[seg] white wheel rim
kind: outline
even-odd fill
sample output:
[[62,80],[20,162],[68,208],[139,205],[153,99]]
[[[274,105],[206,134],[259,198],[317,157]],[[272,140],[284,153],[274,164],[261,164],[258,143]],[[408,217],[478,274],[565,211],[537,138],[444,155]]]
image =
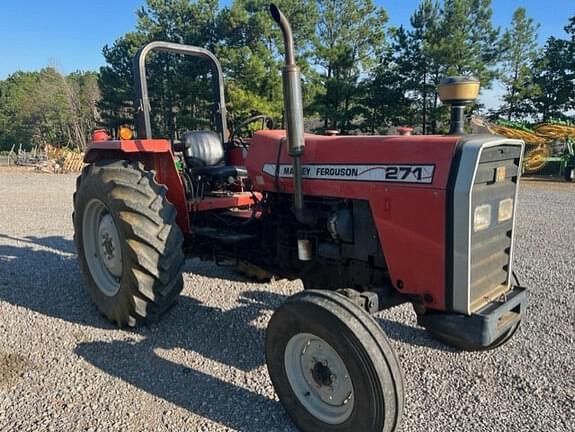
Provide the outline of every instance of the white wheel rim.
[[293,336],[287,343],[284,354],[285,368],[288,380],[293,391],[300,402],[309,413],[321,421],[328,424],[341,424],[349,418],[354,408],[354,395],[353,386],[350,375],[343,361],[333,347],[320,337],[307,333],[300,333]]
[[99,199],[93,199],[85,207],[82,224],[82,234],[85,258],[94,281],[102,293],[107,296],[113,296],[117,294],[120,288],[120,283],[122,272],[122,252],[119,234],[113,218],[104,204]]

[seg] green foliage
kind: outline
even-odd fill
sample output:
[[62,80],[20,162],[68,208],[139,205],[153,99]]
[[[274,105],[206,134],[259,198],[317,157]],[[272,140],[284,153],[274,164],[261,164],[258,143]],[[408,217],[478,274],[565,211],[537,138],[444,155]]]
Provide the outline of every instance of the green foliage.
[[506,88],[506,93],[503,97],[504,104],[499,111],[506,116],[508,120],[522,118],[531,113],[529,99],[540,94],[540,89],[533,81],[533,69],[538,52],[537,39],[537,31],[539,27],[532,18],[527,17],[525,8],[519,7],[514,13],[510,29],[506,30],[501,41],[502,57],[502,75],[501,79]]
[[[268,13],[269,2],[265,0],[237,0],[228,8],[223,9],[219,17],[221,38],[217,53],[222,62],[222,66],[226,74],[227,84],[228,108],[232,125],[251,115],[263,113],[280,120],[283,110],[282,85],[281,71],[283,64],[283,40],[281,34]],[[307,54],[310,39],[313,35],[317,14],[317,10],[313,2],[301,2],[279,1],[278,5],[291,22],[298,24],[293,26],[294,36],[298,59],[298,63],[306,77],[312,73],[307,61]],[[309,95],[310,88],[307,79],[304,83],[304,94]]]
[[[388,69],[396,69],[396,93],[405,95],[397,99],[402,106],[396,107],[395,112],[405,113],[405,121],[414,125],[421,125],[422,134],[442,132],[448,122],[448,109],[439,102],[437,87],[443,77],[451,75],[471,75],[480,79],[483,87],[490,87],[497,74],[496,67],[500,52],[497,48],[499,30],[492,26],[492,10],[490,0],[446,0],[441,4],[435,0],[423,0],[410,19],[410,28],[399,27],[391,30],[392,48],[391,57],[384,58],[382,72]],[[381,99],[375,105],[385,103]],[[388,120],[395,122],[393,115]]]
[[13,145],[22,144],[26,146],[48,144],[83,148],[94,125],[96,118],[95,103],[99,96],[96,84],[96,75],[92,72],[76,72],[65,77],[53,68],[45,68],[38,72],[16,72],[0,83],[0,148],[9,149]]
[[383,9],[375,6],[371,0],[318,0],[319,15],[314,42],[314,62],[322,71],[319,81],[324,91],[316,96],[315,107],[324,120],[324,128],[339,129],[343,132],[350,131],[355,114],[362,112],[354,105],[363,87],[359,85],[362,75],[370,72],[378,55],[384,49],[385,35],[384,27],[388,17]]
[[107,65],[100,68],[98,83],[101,95],[98,105],[102,123],[110,128],[117,128],[122,125],[133,123],[134,79],[132,69],[132,58],[140,47],[145,44],[146,40],[142,34],[130,32],[115,41],[112,46],[104,46],[103,55],[106,60]]
[[535,60],[533,83],[540,91],[529,98],[533,112],[539,114],[543,122],[547,122],[550,118],[567,119],[567,111],[575,109],[575,15],[569,19],[569,24],[564,28],[570,38],[566,39],[551,37],[547,40],[543,51]]

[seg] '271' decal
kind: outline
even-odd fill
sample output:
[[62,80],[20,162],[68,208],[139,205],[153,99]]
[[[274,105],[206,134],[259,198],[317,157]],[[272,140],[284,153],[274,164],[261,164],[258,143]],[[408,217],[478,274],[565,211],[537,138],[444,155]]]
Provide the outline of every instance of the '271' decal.
[[[434,165],[350,165],[328,164],[309,164],[307,165],[302,165],[302,177],[310,179],[327,180],[362,181],[418,183],[431,184],[433,181]],[[293,177],[293,170],[292,165],[286,164],[279,165],[279,171],[276,164],[264,164],[263,168],[263,172],[272,176],[278,176],[282,178],[288,178]]]

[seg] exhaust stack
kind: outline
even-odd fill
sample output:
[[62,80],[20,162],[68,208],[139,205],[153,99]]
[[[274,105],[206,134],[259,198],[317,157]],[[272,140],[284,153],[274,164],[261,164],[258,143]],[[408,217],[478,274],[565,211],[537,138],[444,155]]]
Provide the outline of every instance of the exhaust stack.
[[285,50],[285,65],[283,69],[283,83],[284,107],[287,129],[288,153],[293,159],[294,205],[296,218],[304,224],[302,181],[301,156],[304,152],[305,145],[304,136],[303,108],[300,73],[300,68],[295,64],[294,42],[291,27],[289,22],[277,6],[273,2],[270,6],[270,12],[273,19],[279,26],[283,34]]

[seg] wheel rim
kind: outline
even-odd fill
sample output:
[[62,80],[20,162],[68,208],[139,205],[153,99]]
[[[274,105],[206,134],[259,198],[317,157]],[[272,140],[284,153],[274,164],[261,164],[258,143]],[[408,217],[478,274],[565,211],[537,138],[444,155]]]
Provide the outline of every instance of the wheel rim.
[[84,251],[85,257],[92,276],[96,284],[102,293],[107,296],[113,296],[117,294],[120,288],[120,281],[122,273],[122,253],[119,235],[116,225],[112,216],[104,204],[100,200],[94,199],[89,202],[84,211],[82,230]]
[[308,412],[321,421],[330,424],[341,424],[349,418],[354,408],[354,392],[350,375],[343,361],[333,347],[320,337],[307,333],[300,333],[293,336],[286,346],[284,354],[285,368],[288,380],[293,391],[300,402]]

